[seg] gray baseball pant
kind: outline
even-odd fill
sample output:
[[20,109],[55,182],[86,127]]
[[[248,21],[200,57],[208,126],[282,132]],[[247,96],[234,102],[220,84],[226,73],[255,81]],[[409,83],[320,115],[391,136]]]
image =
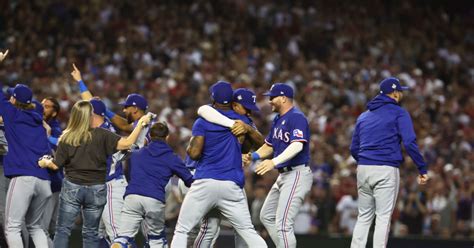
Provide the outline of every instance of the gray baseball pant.
[[351,248],[365,248],[370,227],[375,216],[375,229],[373,239],[373,248],[385,248],[387,244],[388,236],[390,229],[390,224],[391,216],[395,207],[399,189],[400,176],[398,168],[390,166],[378,166],[358,165],[357,170],[358,204],[358,217],[352,236]]
[[181,208],[171,247],[181,248],[187,246],[188,233],[196,226],[211,209],[216,208],[221,212],[221,214],[229,220],[234,228],[245,241],[249,247],[267,247],[266,243],[257,233],[252,225],[249,211],[246,199],[242,189],[238,185],[231,181],[223,181],[211,179],[199,179],[194,182],[191,187],[185,198]]
[[[153,198],[132,194],[126,196],[124,202],[118,228],[118,237],[113,241],[125,243],[128,241],[122,237],[134,238],[141,226],[142,221],[148,231],[145,235],[148,237],[150,235],[157,237],[163,234],[165,221],[164,209],[165,205],[160,201]],[[167,247],[166,236],[159,239],[155,238],[147,240],[151,248],[160,247]]]
[[296,239],[294,233],[294,221],[307,193],[310,191],[313,181],[313,176],[310,168],[303,165],[293,167],[292,171],[280,173],[276,181],[269,192],[261,210],[260,217],[262,222],[276,246],[277,247],[296,247]]
[[6,218],[5,231],[8,244],[11,247],[23,247],[23,243],[21,235],[22,224],[25,220],[27,229],[29,232],[36,247],[41,248],[48,248],[48,240],[42,226],[42,219],[45,207],[51,195],[50,181],[41,179],[31,176],[18,176],[11,180],[7,196],[5,214]]

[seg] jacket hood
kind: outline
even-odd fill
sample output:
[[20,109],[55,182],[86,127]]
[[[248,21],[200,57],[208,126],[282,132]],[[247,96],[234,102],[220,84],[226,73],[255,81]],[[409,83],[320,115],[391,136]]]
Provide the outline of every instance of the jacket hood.
[[381,94],[379,94],[370,101],[367,105],[367,109],[368,109],[371,111],[375,110],[385,105],[389,104],[393,104],[398,105],[398,103],[393,99],[385,95]]
[[35,127],[41,125],[42,127],[43,119],[42,115],[41,115],[34,110],[20,110],[21,113],[24,113],[22,114],[17,114],[16,120],[14,121],[30,126]]
[[172,153],[173,151],[170,146],[166,143],[162,141],[152,141],[148,146],[148,150],[150,154],[154,157],[157,157],[167,153]]

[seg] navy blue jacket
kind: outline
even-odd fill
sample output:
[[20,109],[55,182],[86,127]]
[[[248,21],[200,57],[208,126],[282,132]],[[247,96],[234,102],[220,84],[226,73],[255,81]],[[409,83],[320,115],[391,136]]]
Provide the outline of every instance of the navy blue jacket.
[[165,188],[170,179],[174,175],[176,175],[182,179],[187,187],[190,187],[191,183],[193,182],[192,175],[186,167],[183,161],[173,151],[169,145],[162,141],[152,141],[149,145],[142,148],[137,151],[132,152],[130,159],[130,180],[123,198],[130,194],[135,194],[143,196],[150,197],[165,203]]
[[408,112],[397,104],[395,100],[385,95],[380,94],[370,101],[367,105],[368,110],[361,114],[357,120],[352,139],[351,150],[352,155],[359,165],[385,165],[397,167],[403,162],[403,158],[401,146],[402,141],[408,154],[417,166],[420,174],[425,174],[427,170],[425,161],[419,151],[413,126],[412,121]]
[[[4,172],[5,176],[11,178],[17,176],[32,176],[46,180],[50,180],[50,176],[47,170],[43,169],[38,166],[38,159],[44,155],[51,154],[51,150],[45,129],[42,124],[43,120],[42,116],[34,110],[21,110],[12,105],[1,90],[0,91],[0,114],[3,118],[5,130],[5,136],[8,142],[8,152],[4,157]],[[0,89],[3,88],[0,84]]]

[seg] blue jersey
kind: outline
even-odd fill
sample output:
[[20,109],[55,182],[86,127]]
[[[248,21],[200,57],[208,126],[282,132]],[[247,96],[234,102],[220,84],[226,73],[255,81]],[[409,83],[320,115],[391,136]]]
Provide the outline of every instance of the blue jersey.
[[[111,166],[113,162],[112,156],[107,157],[106,166],[106,180],[107,182],[117,178],[119,178],[123,176],[123,172],[122,163],[121,161],[118,161],[115,166],[115,171],[111,174],[110,175]],[[116,130],[108,119],[104,118],[104,122],[102,123],[100,127],[108,130],[112,132],[116,133]]]
[[368,110],[363,113],[358,117],[353,136],[350,150],[352,155],[359,165],[385,165],[397,167],[404,161],[400,143],[403,143],[406,151],[418,167],[420,174],[425,174],[427,171],[427,166],[418,148],[416,140],[416,136],[410,116],[408,112],[397,104],[397,102],[388,96],[380,94],[370,101],[367,105]]
[[[58,192],[61,190],[62,182],[64,178],[64,173],[62,169],[61,169],[54,171],[50,171],[51,181],[51,189],[53,193]],[[60,123],[57,119],[53,118],[55,119],[50,119],[47,123],[51,128],[51,137],[58,139],[61,136],[62,132],[60,125]],[[50,145],[53,150],[56,150],[58,144],[54,144],[50,142]]]
[[191,174],[182,161],[173,151],[169,145],[162,141],[152,141],[149,145],[138,150],[132,153],[130,159],[130,180],[125,192],[124,197],[130,194],[135,194],[153,198],[165,203],[165,188],[172,176],[176,175],[182,179],[187,187],[190,187],[193,180]]
[[309,140],[310,134],[308,121],[303,113],[294,107],[282,116],[278,115],[274,118],[270,132],[265,141],[266,144],[273,147],[274,157],[276,157],[282,153],[292,142],[303,142],[303,150],[291,159],[284,163],[278,165],[276,168],[279,168],[291,166],[295,166],[308,163],[310,158],[309,153]]
[[44,155],[51,154],[51,149],[46,132],[43,126],[43,119],[41,115],[34,110],[21,110],[12,105],[0,89],[0,92],[0,114],[3,118],[5,131],[5,136],[8,143],[8,152],[4,157],[4,176],[11,178],[17,176],[32,176],[46,180],[50,180],[50,176],[47,170],[43,169],[38,166],[38,159]]
[[[202,118],[198,118],[193,125],[192,134],[194,136],[204,136],[204,145],[201,156],[196,166],[195,179],[202,179],[209,178],[219,180],[225,180],[234,182],[242,188],[244,184],[244,177],[242,165],[241,145],[236,137],[232,134],[228,128],[208,122]],[[217,110],[222,114],[231,119],[238,119],[243,121],[248,124],[251,123],[247,117],[238,114],[232,110],[226,111]]]

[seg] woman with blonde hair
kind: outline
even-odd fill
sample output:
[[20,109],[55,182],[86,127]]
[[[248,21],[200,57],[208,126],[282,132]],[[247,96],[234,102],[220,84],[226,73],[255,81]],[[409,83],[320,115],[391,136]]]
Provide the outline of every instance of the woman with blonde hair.
[[93,108],[89,101],[78,101],[72,108],[71,115],[66,129],[60,137],[55,159],[43,159],[38,162],[40,166],[56,170],[60,168],[65,168],[65,176],[60,196],[60,203],[54,243],[54,247],[59,248],[68,247],[70,233],[77,215],[82,211],[83,217],[83,247],[99,247],[98,227],[103,208],[106,202],[106,158],[119,150],[128,150],[136,140],[141,129],[150,122],[150,116],[146,115],[141,118],[132,133],[127,137],[121,137],[105,129],[92,126],[92,118]]

